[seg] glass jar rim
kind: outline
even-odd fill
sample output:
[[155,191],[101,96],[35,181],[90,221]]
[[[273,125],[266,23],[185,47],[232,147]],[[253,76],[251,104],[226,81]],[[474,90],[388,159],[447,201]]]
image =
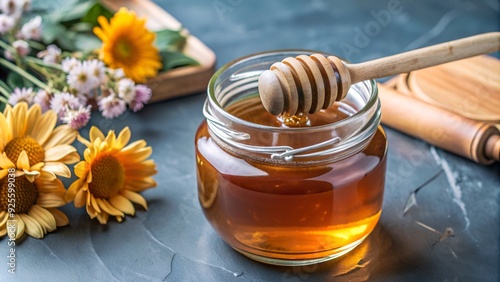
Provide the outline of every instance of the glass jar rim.
[[368,80],[371,90],[370,96],[365,105],[354,114],[346,118],[329,124],[307,127],[279,127],[264,125],[247,121],[231,114],[226,112],[215,96],[215,88],[217,80],[220,76],[223,73],[231,67],[252,59],[257,59],[261,57],[271,56],[281,54],[296,54],[300,53],[309,55],[317,53],[329,56],[333,54],[307,49],[282,49],[280,50],[273,50],[256,53],[241,57],[233,60],[225,64],[217,70],[211,78],[207,87],[208,101],[212,107],[215,107],[219,113],[230,121],[251,128],[261,130],[267,130],[281,132],[299,132],[315,130],[325,130],[331,127],[338,127],[346,125],[353,119],[365,113],[377,103],[378,99],[378,88],[375,80]]

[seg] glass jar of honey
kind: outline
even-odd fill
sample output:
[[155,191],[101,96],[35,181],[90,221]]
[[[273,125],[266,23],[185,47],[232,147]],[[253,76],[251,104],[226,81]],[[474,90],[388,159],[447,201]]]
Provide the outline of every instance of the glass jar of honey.
[[198,195],[204,214],[211,225],[223,240],[237,251],[253,259],[267,263],[281,265],[303,265],[321,262],[338,257],[350,251],[363,241],[375,227],[381,215],[386,169],[387,140],[380,123],[381,115],[376,83],[372,81],[365,81],[352,85],[345,99],[336,103],[330,108],[311,115],[292,117],[273,116],[266,111],[260,102],[257,85],[259,75],[275,62],[302,54],[314,54],[309,51],[277,51],[253,55],[236,60],[224,66],[213,75],[208,87],[208,96],[203,109],[206,118],[199,127],[195,137]]

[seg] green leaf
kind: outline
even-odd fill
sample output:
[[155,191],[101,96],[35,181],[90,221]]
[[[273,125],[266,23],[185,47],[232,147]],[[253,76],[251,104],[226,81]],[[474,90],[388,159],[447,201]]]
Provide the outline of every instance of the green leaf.
[[80,22],[73,25],[72,25],[70,29],[73,31],[81,33],[88,33],[92,32],[93,26],[92,24],[85,22]]
[[3,112],[5,108],[6,104],[0,101],[0,112]]
[[32,83],[26,79],[25,80],[22,76],[15,72],[9,72],[7,76],[7,85],[12,89],[13,89],[17,87],[23,88],[21,87],[33,87],[33,83]]
[[98,38],[91,34],[77,34],[73,40],[75,48],[78,50],[83,51],[85,52],[90,51],[97,49],[101,47],[102,43]]
[[[1,87],[8,91],[8,92],[12,92],[14,90],[2,80],[0,80],[0,87]],[[0,95],[2,95],[1,92]]]
[[98,17],[102,15],[103,16],[107,18],[109,20],[113,15],[113,13],[108,9],[101,4],[99,3],[95,3],[82,18],[81,21],[87,23],[91,24],[93,26],[97,26],[98,24],[98,20],[97,22]]
[[162,66],[162,71],[166,71],[175,68],[185,66],[199,65],[199,63],[195,60],[188,56],[182,53],[176,52],[166,51],[162,51],[164,52],[160,52],[160,54],[162,58],[163,68]]
[[75,5],[55,10],[54,12],[50,13],[50,17],[52,21],[61,23],[79,20],[87,14],[89,10],[93,7],[96,2],[95,0],[91,1],[84,1],[80,2]]
[[181,34],[179,29],[179,31],[165,29],[164,30],[156,31],[156,39],[155,44],[157,48],[161,51],[174,50],[179,50],[183,47],[184,43],[185,45],[186,37]]
[[66,33],[66,28],[62,25],[58,23],[53,21],[49,18],[44,16],[43,20],[42,39],[45,44],[49,44],[54,42],[57,38],[64,36]]

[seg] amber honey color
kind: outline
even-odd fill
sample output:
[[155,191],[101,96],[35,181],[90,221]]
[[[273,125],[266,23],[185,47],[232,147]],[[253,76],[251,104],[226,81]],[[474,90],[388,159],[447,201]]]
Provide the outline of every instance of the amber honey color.
[[[315,165],[306,165],[284,166],[254,161],[231,154],[220,147],[209,134],[206,122],[202,122],[195,137],[198,180],[199,199],[206,217],[217,232],[227,243],[237,250],[255,259],[273,263],[273,259],[280,261],[309,261],[340,256],[357,245],[373,230],[379,219],[382,207],[386,162],[385,156],[387,145],[385,134],[380,127],[369,144],[363,151],[343,160]],[[280,127],[284,127],[282,120],[267,113],[261,106],[251,101],[247,101],[241,105],[233,105],[225,110],[231,114],[245,120],[255,123]],[[330,123],[347,117],[335,107],[328,111],[312,115],[307,122],[309,127]]]

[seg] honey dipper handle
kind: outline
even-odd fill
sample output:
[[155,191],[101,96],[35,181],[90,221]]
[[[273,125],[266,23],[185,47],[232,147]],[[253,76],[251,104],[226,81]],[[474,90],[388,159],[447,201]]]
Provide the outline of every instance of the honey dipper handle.
[[402,53],[357,64],[348,64],[346,65],[349,70],[352,84],[360,81],[391,76],[433,66],[478,55],[492,53],[500,50],[500,32],[491,32],[452,41],[418,49]]

